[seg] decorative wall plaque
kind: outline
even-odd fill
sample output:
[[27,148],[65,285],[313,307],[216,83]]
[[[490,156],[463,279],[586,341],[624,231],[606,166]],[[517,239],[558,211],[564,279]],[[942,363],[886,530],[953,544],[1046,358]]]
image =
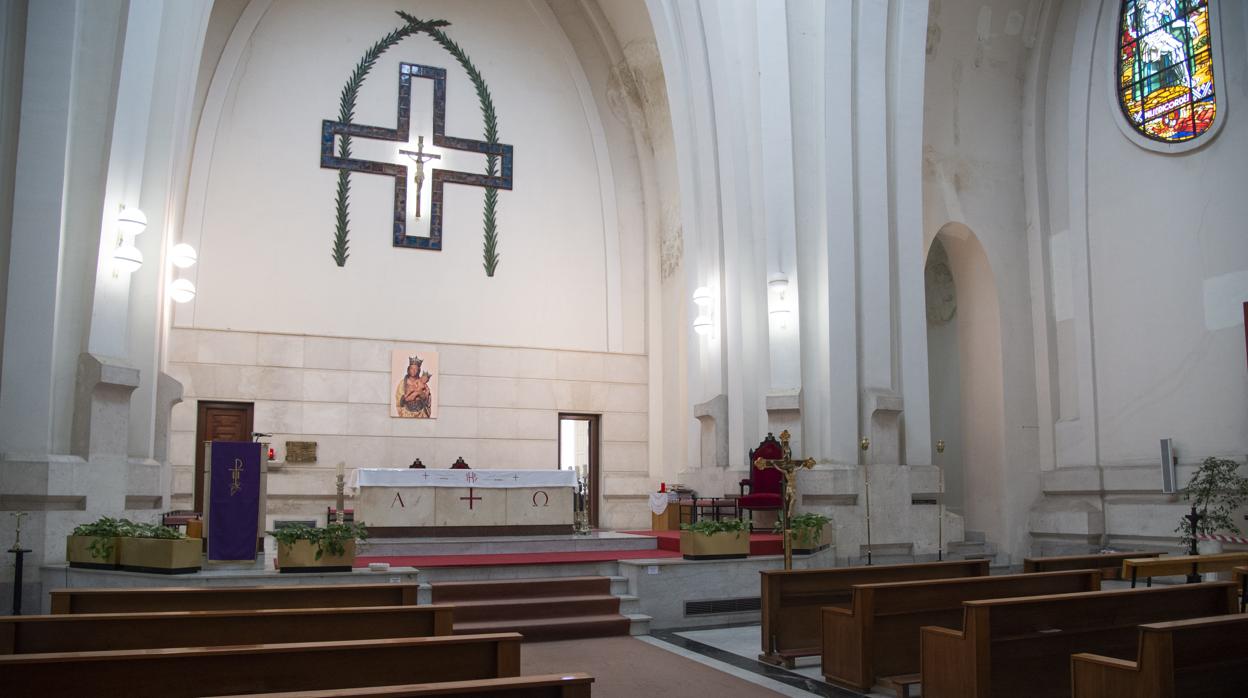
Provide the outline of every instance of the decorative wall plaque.
[[286,441],[286,462],[291,463],[313,463],[317,461],[317,442],[311,441]]

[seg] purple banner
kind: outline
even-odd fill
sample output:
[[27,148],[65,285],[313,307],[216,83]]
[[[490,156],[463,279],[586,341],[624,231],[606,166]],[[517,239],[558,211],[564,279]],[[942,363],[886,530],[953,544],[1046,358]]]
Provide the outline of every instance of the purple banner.
[[261,444],[252,442],[233,442],[213,441],[211,449],[211,479],[208,524],[208,559],[226,561],[255,561],[257,547],[260,485]]

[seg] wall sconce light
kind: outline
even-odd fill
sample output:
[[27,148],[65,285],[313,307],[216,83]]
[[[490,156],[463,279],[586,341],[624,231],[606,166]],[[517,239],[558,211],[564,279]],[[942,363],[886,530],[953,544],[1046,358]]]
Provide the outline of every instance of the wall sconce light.
[[769,275],[768,280],[768,285],[769,289],[776,292],[783,298],[788,286],[788,276],[782,272],[777,272]]
[[170,296],[172,300],[178,303],[185,303],[194,299],[196,295],[196,289],[193,283],[188,279],[181,278],[174,281],[170,287]]
[[173,247],[170,253],[170,261],[175,267],[184,269],[193,266],[197,261],[197,252],[192,246],[186,243],[179,243]]
[[693,301],[698,309],[698,313],[693,322],[693,329],[699,336],[709,336],[713,330],[712,308],[714,298],[709,288],[705,286],[700,286],[693,291]]
[[769,302],[769,314],[776,319],[778,329],[787,329],[789,319],[791,311],[785,298],[789,281],[787,275],[782,272],[776,272],[768,275],[768,289],[777,296]]
[[136,208],[128,208],[123,206],[118,215],[118,243],[112,255],[114,266],[114,277],[118,272],[130,274],[140,269],[143,263],[143,257],[141,252],[134,244],[134,238],[145,230],[147,226],[147,219],[144,213]]
[[118,231],[126,238],[132,240],[136,236],[144,232],[148,224],[147,217],[140,209],[134,208],[129,208],[123,206],[118,216]]

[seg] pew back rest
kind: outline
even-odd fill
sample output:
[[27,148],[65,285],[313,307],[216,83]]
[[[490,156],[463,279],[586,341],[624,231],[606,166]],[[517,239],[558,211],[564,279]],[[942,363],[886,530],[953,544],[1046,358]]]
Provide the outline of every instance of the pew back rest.
[[963,601],[1098,591],[1101,587],[1101,574],[1099,570],[1083,569],[1079,570],[1006,575],[856,585],[852,590],[854,595],[853,609],[855,614],[870,613],[876,616],[908,615],[930,611],[956,610],[960,621]]
[[520,636],[517,632],[442,637],[180,648],[0,656],[0,695],[82,695],[87,687],[91,695],[137,698],[188,698],[210,694],[232,695],[258,692],[297,691],[510,677],[519,675]]
[[945,562],[854,567],[808,570],[761,570],[762,638],[764,652],[768,652],[773,638],[777,649],[818,649],[822,630],[819,609],[825,606],[848,607],[852,599],[852,586],[860,584],[980,576],[989,575],[989,560],[961,560]]
[[76,652],[167,647],[290,643],[310,640],[337,641],[407,637],[445,636],[451,634],[453,605],[357,607],[310,609],[270,609],[238,611],[190,611],[149,613],[75,614],[0,617],[0,655],[58,652]]
[[[1141,649],[1146,642],[1162,644],[1159,639],[1168,634],[1178,686],[1195,681],[1206,682],[1213,678],[1215,673],[1229,671],[1234,676],[1244,678],[1248,668],[1248,615],[1240,613],[1219,616],[1141,625]],[[1180,695],[1196,694],[1195,691],[1180,692]],[[1238,685],[1245,686],[1242,680]]]
[[79,588],[55,589],[50,592],[52,613],[100,613],[253,609],[276,608],[319,608],[375,606],[415,605],[417,601],[417,583],[393,584],[295,585],[238,587],[166,587],[115,589],[105,588]]
[[1105,578],[1117,578],[1123,560],[1134,558],[1155,558],[1163,555],[1164,551],[1136,551],[1082,555],[1024,558],[1024,573],[1085,569],[1101,569]]
[[593,677],[583,673],[570,673],[524,676],[520,677],[420,684],[343,689],[327,691],[310,691],[252,694],[235,698],[414,698],[428,696],[466,695],[472,696],[483,695],[501,698],[589,698]]
[[[977,628],[977,632],[987,632],[991,642],[1013,641],[1024,637],[1050,635],[1057,631],[1066,635],[1088,631],[1101,631],[1107,628],[1133,628],[1144,623],[1226,614],[1234,611],[1234,584],[1216,582],[1145,589],[1121,589],[1082,594],[1063,594],[1003,599],[969,601],[964,604],[966,615],[963,621],[969,623],[978,609],[988,610],[988,627]],[[1140,600],[1151,597],[1146,603]]]

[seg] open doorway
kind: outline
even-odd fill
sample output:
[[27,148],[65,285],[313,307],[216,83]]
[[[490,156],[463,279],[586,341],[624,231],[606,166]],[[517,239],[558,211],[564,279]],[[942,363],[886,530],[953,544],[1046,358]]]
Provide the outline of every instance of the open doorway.
[[587,481],[588,489],[587,509],[590,526],[596,529],[599,525],[600,478],[599,457],[599,429],[600,415],[572,414],[559,414],[559,470],[578,470]]

